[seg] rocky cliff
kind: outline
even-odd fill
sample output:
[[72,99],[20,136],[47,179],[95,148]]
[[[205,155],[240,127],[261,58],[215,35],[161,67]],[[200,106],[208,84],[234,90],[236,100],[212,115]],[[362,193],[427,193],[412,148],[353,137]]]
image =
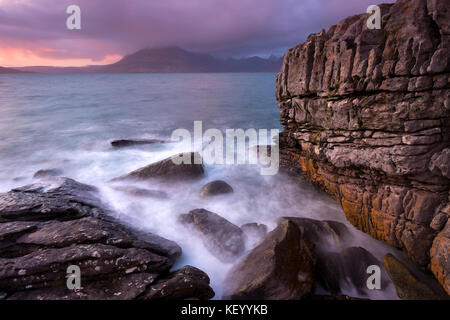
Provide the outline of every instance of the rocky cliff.
[[325,31],[310,35],[306,42],[291,49],[285,54],[282,70],[277,79],[277,95],[284,131],[280,136],[281,164],[317,183],[340,202],[349,221],[363,231],[378,239],[403,250],[422,268],[431,270],[447,292],[450,293],[450,265],[448,256],[450,247],[450,192],[450,104],[449,99],[450,53],[450,16],[448,2],[441,0],[399,0],[394,4],[380,5],[382,16],[382,29],[368,30],[366,22],[370,14],[353,15]]

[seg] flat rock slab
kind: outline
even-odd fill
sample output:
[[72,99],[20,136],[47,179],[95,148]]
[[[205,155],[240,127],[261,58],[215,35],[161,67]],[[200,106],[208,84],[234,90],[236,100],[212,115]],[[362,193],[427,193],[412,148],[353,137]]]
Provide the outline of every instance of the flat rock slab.
[[314,283],[314,277],[315,255],[312,247],[296,225],[289,220],[281,219],[277,228],[268,234],[263,241],[235,266],[231,270],[224,281],[224,299],[247,300],[294,300],[303,298],[310,294]]
[[146,291],[147,287],[155,281],[157,274],[141,273],[131,274],[132,275],[118,276],[113,279],[101,280],[84,284],[80,290],[67,290],[67,288],[62,286],[49,288],[45,288],[33,290],[21,291],[15,293],[8,297],[8,300],[130,300],[135,299],[140,295]]
[[[101,203],[97,196],[97,189],[66,178],[53,178],[13,190],[0,195],[0,290],[6,299],[48,299],[52,300],[81,299],[136,299],[142,295],[151,300],[153,295],[145,295],[154,283],[162,284],[165,279],[171,283],[173,293],[167,298],[210,298],[212,290],[209,286],[209,277],[190,277],[189,287],[191,291],[187,292],[183,277],[174,277],[169,272],[175,261],[181,254],[181,248],[175,243],[152,233],[140,231],[124,225],[111,217],[112,211]],[[69,290],[66,285],[67,268],[72,265],[80,267],[82,288],[75,291]]]
[[147,180],[153,178],[163,179],[165,181],[181,181],[199,178],[204,175],[204,170],[200,154],[196,153],[182,153],[160,161],[134,171],[130,173],[114,179],[111,181],[134,180]]
[[197,209],[191,211],[187,214],[180,215],[179,221],[183,224],[193,228],[201,233],[205,245],[216,257],[225,262],[229,262],[234,260],[245,250],[245,239],[243,231],[238,227],[219,215],[204,209]]

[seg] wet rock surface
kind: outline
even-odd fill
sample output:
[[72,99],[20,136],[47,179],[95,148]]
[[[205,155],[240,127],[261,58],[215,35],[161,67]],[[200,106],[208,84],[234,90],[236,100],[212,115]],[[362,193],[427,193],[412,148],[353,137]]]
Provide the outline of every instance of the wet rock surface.
[[141,188],[129,186],[117,186],[113,188],[118,191],[122,192],[134,197],[139,198],[148,198],[165,199],[169,198],[169,195],[165,192],[156,190],[152,190],[144,188]]
[[[181,249],[176,243],[153,234],[136,230],[122,224],[110,216],[112,212],[99,201],[94,187],[82,184],[67,178],[52,178],[2,194],[0,196],[0,292],[5,292],[7,299],[133,299],[146,294],[155,282],[159,284],[166,279],[173,285],[172,296],[179,298],[210,298],[212,290],[209,286],[209,278],[197,276],[202,273],[199,269],[189,282],[191,290],[186,297],[181,289],[185,285],[183,277],[174,278],[169,272],[174,262],[181,254]],[[66,285],[67,268],[72,265],[80,267],[82,288],[75,291],[69,290]]]
[[181,181],[199,178],[204,175],[204,170],[201,157],[199,153],[182,153],[149,165],[117,178],[116,178],[111,181],[131,180],[147,180],[153,178],[165,179],[163,181]]
[[443,292],[437,292],[420,280],[401,262],[392,255],[388,254],[383,259],[383,263],[390,277],[396,288],[397,293],[400,298],[404,300],[435,300],[448,299],[448,296]]
[[196,209],[191,211],[187,214],[183,214],[179,216],[179,222],[191,228],[199,233],[206,247],[219,259],[225,262],[230,262],[236,259],[245,250],[245,239],[243,231],[238,227],[219,215],[204,209]]
[[112,147],[120,148],[134,146],[145,145],[156,144],[160,144],[167,143],[167,141],[156,139],[122,139],[118,140],[115,140],[111,142]]
[[233,193],[233,189],[229,184],[224,181],[220,180],[216,180],[211,182],[207,184],[201,189],[200,194],[201,197],[208,197],[220,195],[224,194]]
[[309,295],[313,287],[314,277],[315,256],[312,247],[296,225],[288,220],[281,220],[277,228],[268,234],[260,244],[232,268],[224,283],[224,299],[247,300],[256,300],[260,299],[271,300],[292,300],[301,299]]
[[281,165],[294,174],[307,177],[318,184],[340,202],[348,220],[361,230],[380,240],[405,251],[410,258],[424,269],[430,268],[448,293],[448,233],[435,230],[441,227],[442,221],[432,221],[449,202],[450,125],[449,82],[450,72],[449,53],[450,44],[449,29],[450,13],[444,1],[422,0],[399,0],[394,4],[380,5],[383,21],[381,30],[368,30],[366,23],[369,14],[352,16],[319,33],[310,35],[306,42],[291,49],[285,55],[282,71],[277,78],[277,96],[284,130],[280,136],[280,151]]

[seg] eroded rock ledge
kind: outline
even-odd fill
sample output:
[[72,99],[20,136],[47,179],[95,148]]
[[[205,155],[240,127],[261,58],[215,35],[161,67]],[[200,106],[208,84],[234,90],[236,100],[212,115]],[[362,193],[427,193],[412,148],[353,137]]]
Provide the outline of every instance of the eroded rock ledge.
[[382,5],[382,30],[368,30],[366,24],[369,14],[355,15],[324,31],[309,36],[306,42],[291,49],[286,53],[281,73],[277,76],[277,97],[285,130],[280,137],[281,163],[291,170],[307,176],[340,201],[348,220],[360,229],[378,239],[402,249],[421,267],[431,269],[446,291],[450,294],[450,282],[448,253],[450,248],[449,230],[450,142],[450,104],[449,100],[450,54],[450,14],[445,1],[428,0],[399,0],[394,4]]
[[[169,272],[175,261],[181,255],[181,249],[176,243],[147,232],[143,233],[125,226],[112,218],[112,213],[97,199],[96,188],[82,184],[67,178],[52,178],[27,186],[0,195],[0,294],[8,299],[128,299],[209,299],[215,295],[209,284],[209,277],[203,272],[193,267],[186,266],[177,271]],[[81,290],[69,290],[66,285],[67,268],[72,265],[78,266],[81,271]]]

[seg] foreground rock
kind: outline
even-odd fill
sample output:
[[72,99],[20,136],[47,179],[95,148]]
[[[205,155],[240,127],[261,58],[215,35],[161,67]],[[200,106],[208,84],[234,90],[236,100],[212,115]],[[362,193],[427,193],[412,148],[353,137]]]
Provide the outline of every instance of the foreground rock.
[[314,281],[313,275],[315,262],[313,249],[295,224],[287,220],[281,220],[277,228],[266,236],[263,241],[230,271],[224,283],[224,299],[249,300],[277,300],[300,299],[310,294]]
[[156,139],[123,139],[119,140],[115,140],[111,142],[111,145],[116,148],[134,146],[141,145],[156,144],[160,144],[167,143],[167,141]]
[[339,222],[333,221],[321,221],[305,218],[282,218],[292,222],[301,229],[310,243],[314,245],[316,257],[315,279],[322,288],[334,295],[342,294],[342,292],[356,292],[361,296],[367,296],[370,292],[367,288],[367,268],[372,265],[376,265],[381,267],[381,281],[382,288],[386,288],[389,281],[386,273],[382,267],[382,263],[369,252],[363,248],[351,246],[358,241],[354,239],[345,225]]
[[229,184],[224,181],[220,180],[216,180],[218,181],[213,181],[207,184],[201,189],[200,194],[201,197],[208,197],[225,194],[232,193],[233,193],[233,189]]
[[395,4],[381,5],[383,25],[381,30],[367,30],[368,14],[352,16],[317,34],[310,35],[306,42],[291,49],[285,55],[282,71],[277,78],[277,95],[284,131],[280,136],[280,163],[295,174],[307,176],[339,201],[349,221],[361,230],[391,245],[404,250],[410,258],[423,268],[427,268],[433,260],[433,272],[449,294],[448,277],[450,264],[443,263],[443,257],[448,257],[448,235],[443,234],[436,240],[439,231],[430,225],[441,206],[445,207],[449,202],[450,124],[449,84],[450,68],[449,57],[450,47],[449,28],[450,14],[445,1],[421,0],[398,0]]
[[158,178],[163,179],[166,181],[183,181],[183,180],[199,178],[204,175],[204,170],[200,154],[196,153],[182,153],[161,161],[154,163],[125,175],[114,179],[111,181],[132,180],[147,180],[153,178]]
[[345,291],[355,291],[361,296],[370,296],[370,291],[367,287],[367,282],[368,276],[367,271],[368,267],[373,265],[381,267],[381,288],[384,289],[388,286],[389,282],[386,272],[382,267],[382,263],[369,252],[363,248],[359,247],[348,247],[339,252],[326,252],[322,251],[318,253],[316,273],[316,278],[323,288],[333,294],[339,294]]
[[164,279],[160,280],[151,287],[140,299],[156,300],[178,299],[199,299],[206,300],[214,297],[214,291],[209,286],[210,279],[205,273],[198,269],[190,266],[186,266],[177,271],[174,272]]
[[234,260],[245,250],[245,238],[242,230],[237,226],[220,216],[204,209],[197,209],[191,211],[187,214],[180,215],[179,220],[182,224],[186,225],[201,233],[201,236],[205,245],[216,257],[225,262],[229,262]]
[[386,269],[396,288],[397,293],[400,298],[404,300],[438,300],[446,298],[445,293],[438,294],[432,289],[414,275],[411,272],[406,266],[392,255],[388,254],[383,258],[383,262]]
[[[121,224],[110,217],[111,212],[103,206],[96,196],[96,188],[65,178],[54,178],[13,190],[0,196],[0,292],[6,292],[6,299],[133,299],[145,294],[157,283],[170,278],[169,271],[175,260],[181,253],[180,247],[175,243],[150,233],[139,232]],[[69,290],[66,285],[67,268],[72,265],[80,266],[82,289],[75,291]],[[192,286],[198,289],[199,298],[210,296],[209,280],[205,274],[205,278],[197,285],[193,279]],[[191,293],[184,297],[182,292],[175,292],[182,298],[192,298]]]

